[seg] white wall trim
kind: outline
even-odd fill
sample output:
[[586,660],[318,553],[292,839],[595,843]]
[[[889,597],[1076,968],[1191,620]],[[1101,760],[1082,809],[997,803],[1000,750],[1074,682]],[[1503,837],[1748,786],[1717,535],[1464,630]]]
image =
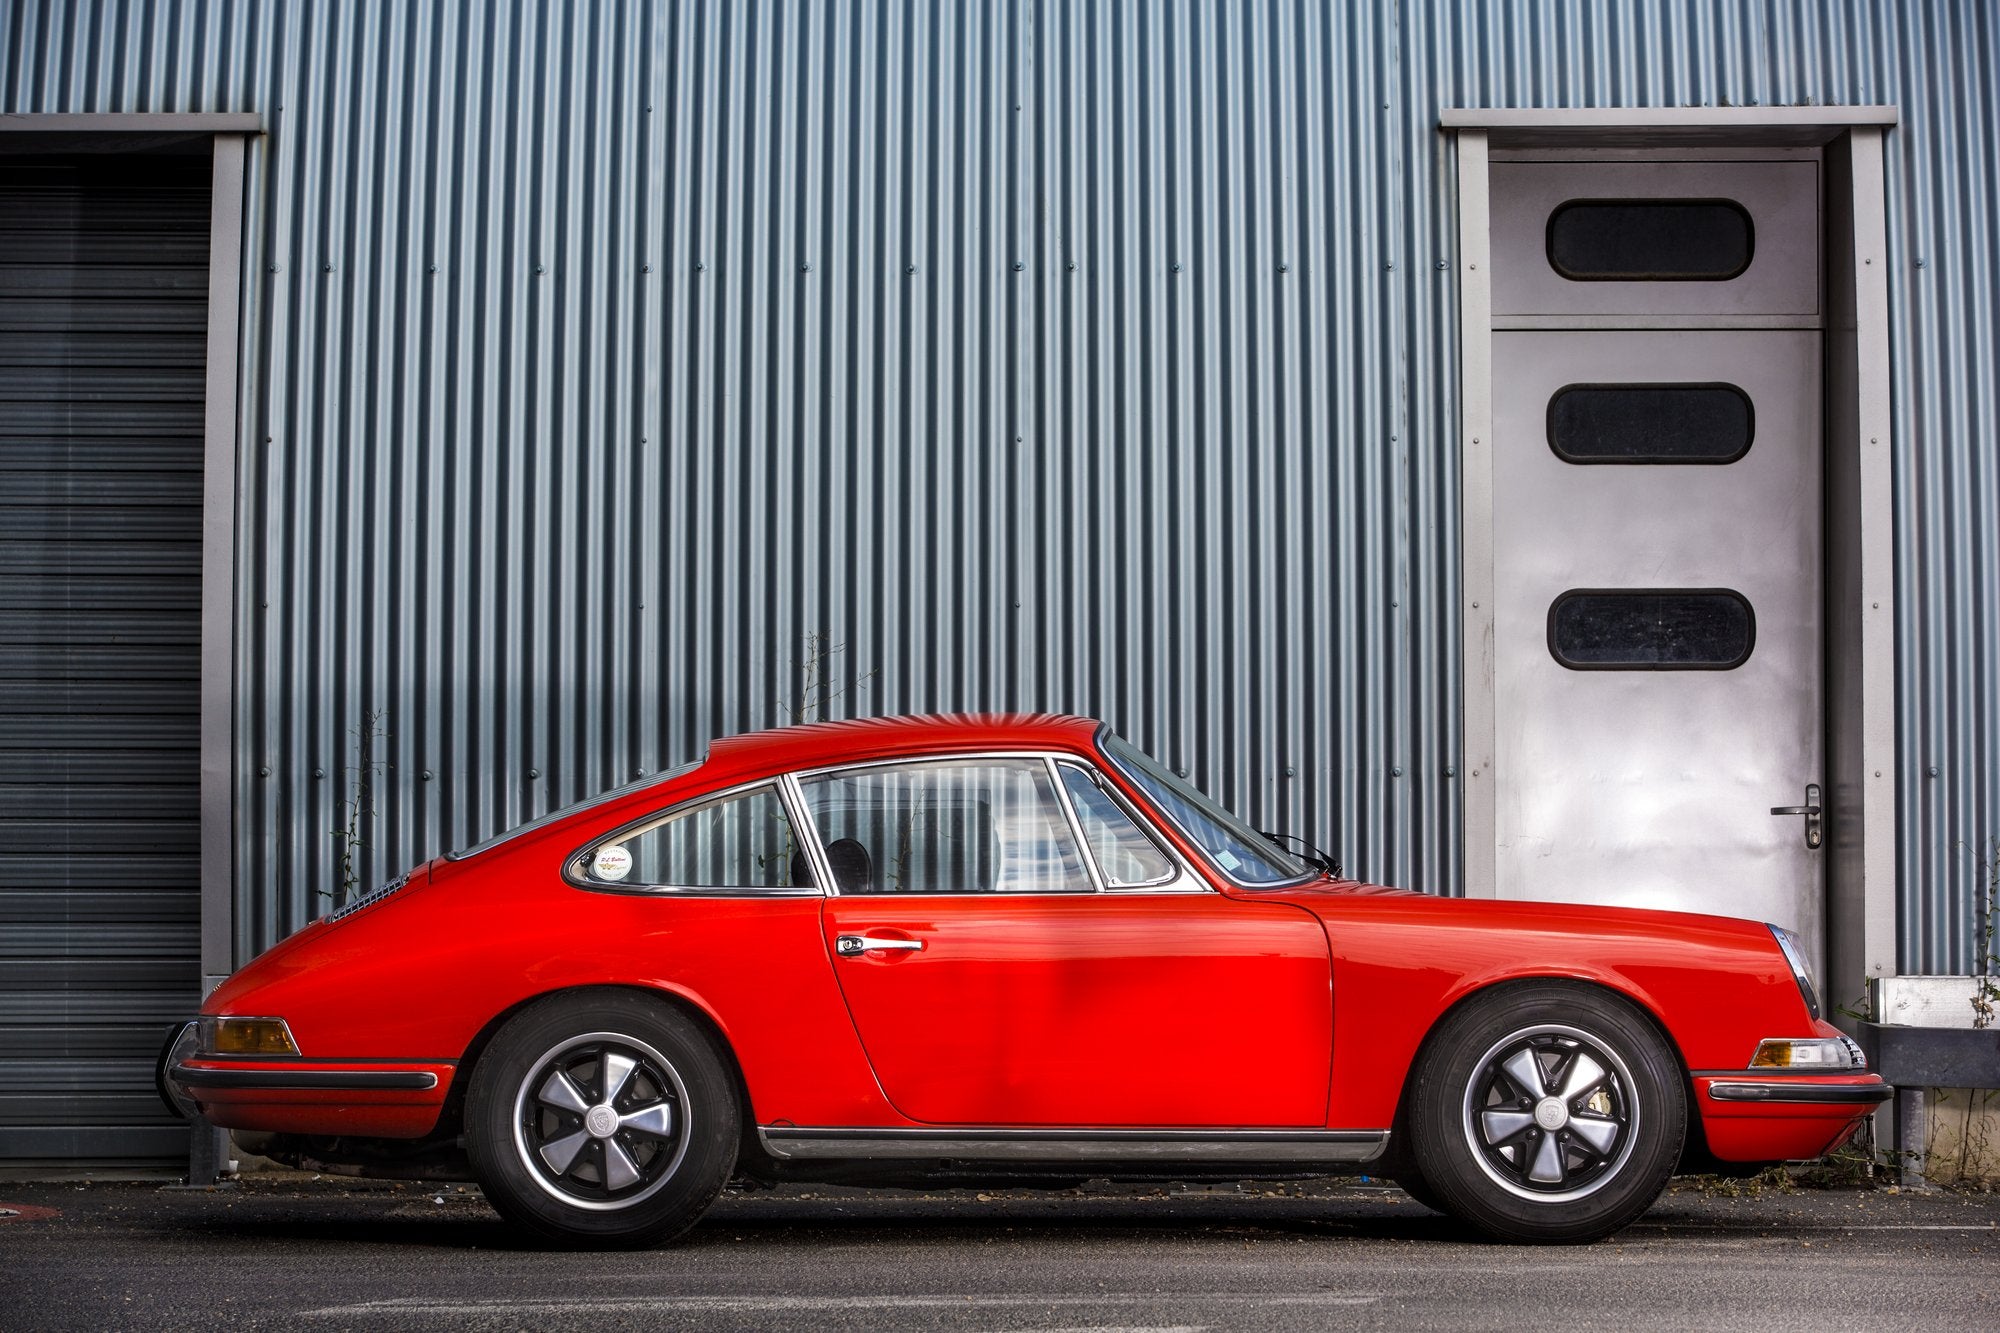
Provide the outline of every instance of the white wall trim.
[[1457,135],[1459,221],[1461,533],[1463,813],[1464,891],[1468,897],[1491,898],[1497,893],[1497,799],[1494,775],[1496,707],[1494,657],[1491,384],[1491,315],[1488,135],[1472,128]]
[[1894,975],[1898,970],[1896,867],[1895,717],[1896,697],[1894,510],[1891,467],[1892,439],[1890,329],[1883,128],[1867,126],[1854,129],[1850,139],[1856,333],[1856,378],[1860,495],[1862,670],[1861,760],[1864,777],[1863,961],[1868,977]]
[[201,588],[200,825],[201,909],[201,965],[204,995],[234,968],[233,815],[233,762],[236,481],[241,265],[243,235],[245,138],[237,134],[219,134],[213,140],[210,250],[207,316]]
[[1825,128],[1830,136],[1854,125],[1887,126],[1898,123],[1898,109],[1893,106],[1835,106],[1783,107],[1533,108],[1446,108],[1441,114],[1441,127],[1447,130],[1584,129],[1643,130]]

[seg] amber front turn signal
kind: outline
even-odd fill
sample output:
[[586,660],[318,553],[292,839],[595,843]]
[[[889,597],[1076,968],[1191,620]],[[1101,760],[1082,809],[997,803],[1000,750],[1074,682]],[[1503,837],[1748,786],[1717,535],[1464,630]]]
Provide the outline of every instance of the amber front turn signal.
[[1768,1039],[1760,1043],[1750,1063],[1751,1068],[1780,1068],[1834,1072],[1866,1068],[1866,1059],[1857,1043],[1843,1037],[1835,1039]]
[[285,1020],[273,1017],[220,1017],[204,1019],[206,1053],[221,1055],[296,1055],[300,1053]]

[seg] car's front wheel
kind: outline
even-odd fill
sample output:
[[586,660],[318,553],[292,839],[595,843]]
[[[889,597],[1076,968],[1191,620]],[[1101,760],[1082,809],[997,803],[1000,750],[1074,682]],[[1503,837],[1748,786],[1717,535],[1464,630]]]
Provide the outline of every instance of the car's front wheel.
[[1497,1238],[1516,1241],[1583,1242],[1607,1236],[1635,1220],[1660,1195],[1679,1157],[1685,1133],[1686,1098],[1680,1062],[1648,1019],[1626,1001],[1593,987],[1564,983],[1517,986],[1474,1001],[1449,1016],[1434,1035],[1417,1069],[1410,1114],[1414,1153],[1423,1180],[1444,1208]]
[[570,1243],[636,1246],[664,1242],[691,1227],[721,1191],[734,1167],[741,1122],[734,1082],[704,1032],[665,1004],[625,992],[587,992],[550,998],[529,1007],[503,1027],[474,1069],[467,1097],[467,1148],[483,1191],[501,1215],[549,1239]]

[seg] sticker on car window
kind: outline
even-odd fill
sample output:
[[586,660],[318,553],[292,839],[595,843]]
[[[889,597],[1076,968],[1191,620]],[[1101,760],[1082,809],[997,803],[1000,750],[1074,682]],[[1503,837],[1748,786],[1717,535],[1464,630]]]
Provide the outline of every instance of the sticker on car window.
[[598,849],[593,859],[592,868],[593,877],[606,882],[621,882],[630,872],[633,862],[632,853],[622,845],[612,844]]

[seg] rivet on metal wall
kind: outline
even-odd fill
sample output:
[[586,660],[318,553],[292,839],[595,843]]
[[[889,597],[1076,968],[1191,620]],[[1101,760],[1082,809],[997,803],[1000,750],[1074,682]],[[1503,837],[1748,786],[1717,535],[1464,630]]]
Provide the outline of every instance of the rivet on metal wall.
[[705,272],[706,268],[705,262],[701,261],[697,261],[695,265],[695,272]]
[[1288,766],[1283,769],[1283,775],[1288,778],[1293,777],[1295,772],[1293,768]]
[[535,273],[538,275],[544,274],[546,270],[544,265],[538,264],[535,267]]
[[323,779],[325,775],[324,770],[320,768],[314,768],[312,775],[315,780]]
[[1178,273],[1182,272],[1182,263],[1177,262],[1172,265],[1172,270],[1174,273]]
[[428,266],[428,272],[434,274],[438,272],[438,265],[434,263]]
[[1077,262],[1073,260],[1068,262],[1067,267],[1069,271],[1075,271],[1078,267]]
[[1389,261],[1386,265],[1386,269],[1389,271],[1394,271],[1395,266],[1393,261]]
[[809,261],[801,265],[801,271],[808,274],[812,272],[812,265]]
[[1454,777],[1456,773],[1455,767],[1451,766],[1447,766],[1444,771],[1447,778]]
[[1289,271],[1289,267],[1288,263],[1281,261],[1278,265],[1278,271],[1281,273],[1286,273]]
[[421,773],[421,780],[427,782],[433,779],[432,771],[428,769],[424,769]]
[[531,768],[528,772],[528,778],[532,780],[539,779],[540,775],[539,770]]
[[335,266],[330,262],[325,263],[323,271],[326,273],[331,273],[335,271]]
[[1024,270],[1024,263],[1021,261],[1015,261],[1013,267],[1016,272]]
[[906,273],[910,275],[915,275],[918,271],[918,266],[913,263],[906,266]]
[[1940,771],[1938,767],[1934,766],[1928,767],[1928,775],[1932,777],[1937,777]]
[[1448,269],[1449,265],[1449,261],[1443,260],[1439,260],[1436,265],[1437,269],[1442,270]]
[[1392,768],[1392,777],[1398,777],[1402,776],[1402,770],[1399,766]]
[[276,264],[271,264],[268,268],[269,272],[274,274],[279,272],[279,266]]
[[647,264],[642,266],[642,274],[650,274],[652,270],[651,264]]
[[259,772],[259,778],[268,778],[270,774],[270,769],[267,767],[260,767]]

